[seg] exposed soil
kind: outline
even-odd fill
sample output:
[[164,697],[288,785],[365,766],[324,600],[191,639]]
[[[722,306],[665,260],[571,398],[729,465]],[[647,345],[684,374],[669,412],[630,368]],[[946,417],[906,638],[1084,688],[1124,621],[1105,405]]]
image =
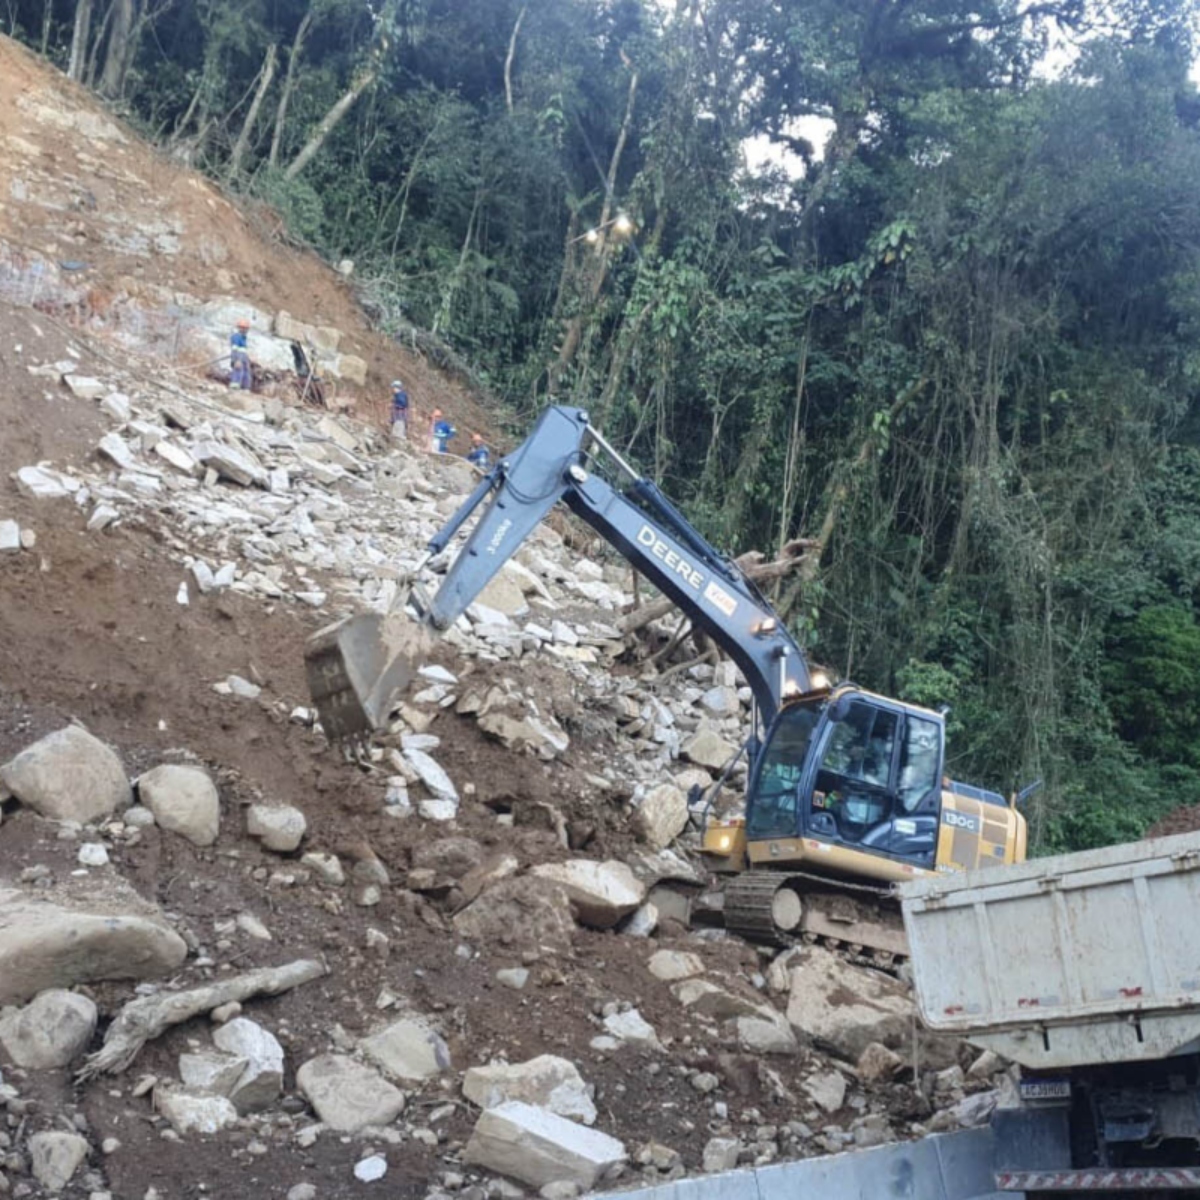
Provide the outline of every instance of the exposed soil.
[[[352,1165],[373,1147],[388,1155],[387,1196],[424,1197],[456,1157],[477,1115],[461,1098],[457,1072],[412,1093],[405,1121],[436,1133],[434,1147],[412,1138],[386,1145],[324,1133],[308,1149],[296,1145],[295,1130],[313,1120],[295,1091],[295,1067],[388,1022],[387,993],[440,1020],[458,1070],[502,1054],[513,1062],[546,1052],[567,1056],[595,1086],[600,1128],[636,1148],[651,1139],[674,1147],[693,1170],[715,1128],[712,1101],[687,1082],[689,1066],[718,1073],[733,1125],[752,1143],[759,1126],[782,1126],[812,1108],[799,1089],[816,1056],[765,1058],[728,1052],[710,1023],[695,1021],[645,963],[671,936],[647,940],[579,930],[570,952],[550,956],[518,942],[461,947],[443,895],[426,899],[402,887],[417,844],[451,833],[514,852],[522,865],[566,857],[545,806],[564,814],[576,849],[596,858],[621,854],[633,844],[617,794],[597,786],[593,773],[613,750],[567,693],[562,671],[522,659],[521,683],[548,698],[574,737],[568,761],[550,766],[487,739],[474,720],[443,711],[429,730],[443,739],[436,756],[465,793],[457,824],[447,831],[385,814],[386,770],[363,771],[289,714],[309,703],[303,672],[303,643],[323,619],[298,605],[270,604],[232,592],[175,600],[184,572],[165,546],[166,531],[131,519],[103,533],[85,532],[85,513],[69,501],[32,501],[9,481],[16,468],[48,458],[64,469],[85,460],[111,425],[94,403],[77,400],[54,374],[29,371],[76,354],[83,368],[103,377],[107,363],[91,355],[108,334],[103,296],[133,280],[210,295],[221,271],[237,294],[309,321],[336,324],[372,367],[361,413],[398,372],[409,382],[417,404],[442,406],[467,427],[488,428],[486,412],[473,397],[370,329],[345,282],[313,256],[284,246],[212,186],[126,134],[97,150],[70,121],[31,123],[29,102],[46,103],[51,88],[87,115],[95,102],[0,37],[0,141],[26,143],[19,153],[0,155],[0,195],[49,180],[78,193],[68,219],[32,204],[0,204],[0,239],[45,256],[86,260],[94,286],[82,311],[44,313],[0,300],[0,518],[14,518],[38,535],[34,551],[0,556],[0,762],[73,719],[116,747],[131,777],[163,761],[199,761],[220,784],[221,838],[206,850],[150,827],[134,845],[113,841],[113,868],[171,915],[220,966],[238,970],[314,956],[327,962],[329,975],[278,998],[252,1001],[246,1012],[276,1033],[288,1052],[284,1104],[269,1117],[212,1138],[171,1139],[131,1089],[144,1072],[173,1078],[179,1053],[207,1040],[207,1021],[192,1021],[148,1045],[130,1072],[76,1088],[64,1072],[6,1072],[29,1100],[21,1133],[85,1117],[93,1145],[115,1136],[121,1148],[90,1164],[118,1200],[207,1196],[283,1197],[301,1179],[316,1183],[321,1200],[360,1195]],[[348,866],[377,855],[393,881],[376,907],[358,907],[344,891],[297,878],[298,862],[264,850],[244,835],[243,807],[263,798],[303,809],[309,825],[303,849],[336,851]],[[77,869],[77,844],[12,804],[0,828],[0,880],[40,864],[61,880]],[[632,1003],[653,1026],[669,1052],[592,1050],[600,1006],[613,1001]],[[123,252],[106,239],[105,215],[116,210],[127,221],[176,220],[183,229],[174,254]],[[762,1001],[746,979],[761,966],[755,948],[728,938],[686,942],[728,986]],[[116,983],[91,989],[103,1013],[96,1041],[133,989]],[[220,695],[211,686],[233,672],[263,686],[255,701]],[[880,1089],[897,1124],[920,1115],[908,1087]],[[215,928],[246,912],[260,918],[272,935],[268,942]],[[522,964],[532,971],[525,991],[499,986],[495,971]],[[192,956],[174,984],[188,987],[209,977]],[[488,666],[460,661],[447,646],[437,656],[460,675]],[[391,939],[386,960],[366,950],[369,928]],[[128,352],[133,371],[154,372],[156,360]],[[81,1176],[64,1195],[89,1194]]]

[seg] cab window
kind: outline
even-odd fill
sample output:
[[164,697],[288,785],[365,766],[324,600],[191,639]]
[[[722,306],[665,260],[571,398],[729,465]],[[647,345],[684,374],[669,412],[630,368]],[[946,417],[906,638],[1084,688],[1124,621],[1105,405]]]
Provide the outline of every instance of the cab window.
[[762,752],[756,788],[752,792],[755,801],[747,814],[747,834],[751,839],[793,835],[798,832],[798,794],[813,733],[823,706],[811,704],[798,704],[781,712]]
[[906,716],[904,736],[902,741],[898,783],[899,810],[904,814],[913,814],[935,801],[939,793],[940,751],[939,727],[935,722],[910,715]]
[[892,803],[890,784],[899,720],[896,712],[862,701],[853,701],[832,728],[823,752],[812,800],[813,810],[830,814],[842,839],[858,842],[870,831],[890,819]]

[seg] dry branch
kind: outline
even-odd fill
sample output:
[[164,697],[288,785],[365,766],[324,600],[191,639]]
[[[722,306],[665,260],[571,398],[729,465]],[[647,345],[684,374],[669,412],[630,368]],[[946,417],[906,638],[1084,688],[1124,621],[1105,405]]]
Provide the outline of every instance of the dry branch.
[[327,972],[324,964],[311,960],[298,960],[285,966],[258,969],[183,992],[161,994],[139,998],[125,1005],[106,1033],[103,1047],[87,1059],[77,1076],[80,1083],[102,1073],[117,1074],[127,1069],[147,1042],[155,1039],[171,1027],[233,1001],[242,1002],[257,994],[276,995],[323,976]]
[[[749,551],[733,561],[746,578],[758,584],[782,578],[794,572],[801,570],[816,542],[810,539],[795,539],[786,544],[780,557],[770,562],[763,562],[764,554],[759,551]],[[625,636],[634,633],[670,612],[675,603],[666,597],[661,598],[636,608],[618,621],[618,627]]]

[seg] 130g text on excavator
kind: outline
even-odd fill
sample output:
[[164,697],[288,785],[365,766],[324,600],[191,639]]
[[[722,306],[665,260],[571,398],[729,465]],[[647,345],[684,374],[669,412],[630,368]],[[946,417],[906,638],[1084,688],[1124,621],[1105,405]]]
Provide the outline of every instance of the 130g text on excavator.
[[[898,914],[886,897],[891,884],[936,871],[960,871],[1024,861],[1027,824],[1011,798],[946,777],[944,715],[845,683],[833,687],[823,673],[811,671],[806,655],[754,583],[704,539],[651,481],[639,476],[590,424],[583,409],[555,405],[545,410],[525,442],[496,465],[435,537],[390,612],[353,616],[312,636],[306,656],[310,689],[328,737],[350,741],[385,723],[395,692],[411,674],[411,647],[403,625],[445,630],[460,616],[556,504],[561,503],[598,533],[716,643],[740,669],[754,697],[753,716],[746,746],[750,766],[743,819],[707,827],[703,855],[721,885],[716,903],[728,928],[754,938],[782,943],[803,935],[831,939],[885,960],[906,951]],[[418,576],[483,505],[479,518],[432,597],[423,593]],[[622,489],[597,472],[603,456],[626,478]]]

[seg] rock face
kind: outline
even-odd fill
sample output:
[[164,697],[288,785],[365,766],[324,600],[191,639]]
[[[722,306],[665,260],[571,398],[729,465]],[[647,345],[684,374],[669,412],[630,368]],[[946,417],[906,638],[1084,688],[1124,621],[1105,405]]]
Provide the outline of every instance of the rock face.
[[323,1122],[338,1132],[353,1133],[367,1126],[386,1126],[402,1112],[405,1104],[405,1095],[386,1081],[376,1072],[345,1056],[323,1055],[303,1064],[297,1074],[297,1083]]
[[824,1039],[851,1061],[857,1061],[870,1043],[879,1043],[890,1048],[904,1045],[910,1036],[914,1007],[907,990],[901,983],[881,973],[850,965],[828,950],[813,945],[805,949],[792,971],[787,1017],[794,1027],[811,1037]]
[[577,859],[558,864],[542,864],[533,869],[534,876],[560,884],[564,888],[581,923],[599,929],[611,928],[640,905],[645,897],[646,889],[626,864],[615,861],[599,862],[585,859]]
[[687,795],[673,784],[663,784],[647,793],[634,816],[634,827],[649,845],[656,849],[664,849],[682,832],[688,821]]
[[417,1020],[403,1019],[359,1043],[362,1049],[370,1059],[390,1075],[407,1081],[423,1081],[451,1068],[450,1050],[440,1035]]
[[247,831],[251,836],[259,838],[267,849],[282,853],[288,853],[297,849],[306,831],[307,826],[304,814],[298,809],[288,806],[252,805],[247,812]]
[[89,1148],[87,1140],[78,1134],[54,1131],[37,1133],[31,1136],[28,1143],[31,1172],[36,1180],[49,1192],[56,1193],[63,1191],[78,1169],[86,1160]]
[[42,816],[57,820],[68,820],[85,824],[109,815],[131,803],[132,791],[120,761],[111,749],[81,727],[72,725],[46,736],[0,767],[0,781],[16,798]]
[[181,835],[197,846],[208,846],[216,841],[219,829],[219,797],[216,787],[206,772],[198,767],[164,764],[138,777],[138,790],[141,801],[153,813],[160,828]]
[[48,989],[73,986],[79,983],[110,979],[149,979],[174,971],[186,958],[187,948],[183,939],[129,889],[128,902],[106,903],[90,910],[81,903],[78,908],[68,908],[12,890],[0,889],[0,1004],[21,1003]]
[[551,880],[528,876],[507,879],[488,889],[476,900],[454,917],[454,927],[460,935],[476,942],[558,950],[569,949],[575,926],[565,888]]
[[554,1055],[541,1055],[524,1063],[508,1064],[493,1064],[469,1069],[464,1076],[463,1093],[468,1099],[486,1110],[509,1101],[522,1101],[556,1114],[592,1125],[597,1115],[590,1091],[573,1063]]
[[272,1034],[254,1022],[244,1018],[236,1018],[219,1027],[213,1034],[214,1044],[225,1053],[246,1059],[246,1067],[227,1095],[241,1113],[260,1111],[270,1106],[279,1096],[282,1090],[284,1058],[282,1046]]
[[539,1188],[557,1181],[573,1182],[585,1191],[592,1188],[606,1172],[627,1158],[626,1148],[619,1140],[520,1101],[510,1101],[482,1112],[464,1152],[464,1160]]
[[182,1054],[179,1059],[179,1072],[181,1080],[187,1090],[213,1094],[227,1097],[244,1073],[248,1064],[247,1058],[211,1051],[203,1051],[195,1054]]
[[54,989],[42,993],[24,1008],[0,1019],[0,1042],[14,1063],[22,1068],[49,1069],[65,1067],[85,1050],[94,1032],[97,1020],[97,1007],[89,998],[61,989]]

